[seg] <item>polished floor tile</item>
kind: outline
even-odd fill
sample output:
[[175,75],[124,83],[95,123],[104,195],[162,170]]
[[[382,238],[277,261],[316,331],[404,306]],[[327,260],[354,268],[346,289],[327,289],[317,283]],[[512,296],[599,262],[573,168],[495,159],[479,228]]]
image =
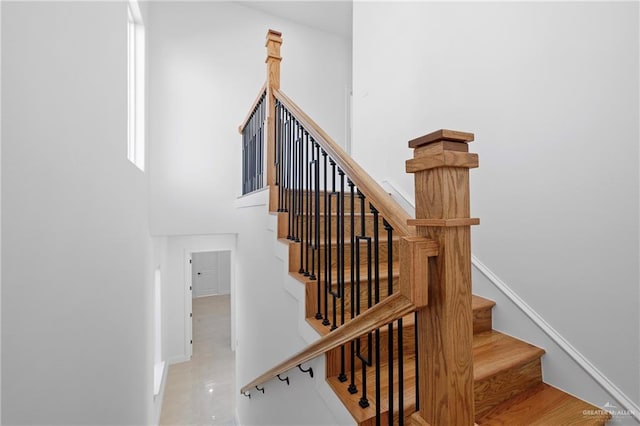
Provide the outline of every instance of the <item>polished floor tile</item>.
[[193,355],[191,361],[170,365],[168,372],[160,421],[160,425],[234,425],[234,381],[235,364],[234,355],[230,348],[230,297],[226,295],[197,298],[193,300]]

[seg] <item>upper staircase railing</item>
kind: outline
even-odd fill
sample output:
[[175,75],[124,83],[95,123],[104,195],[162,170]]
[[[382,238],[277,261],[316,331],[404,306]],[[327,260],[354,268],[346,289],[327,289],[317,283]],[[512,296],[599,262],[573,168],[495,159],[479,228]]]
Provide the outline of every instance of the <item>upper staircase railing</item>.
[[[281,33],[271,30],[267,34],[267,80],[240,129],[243,136],[243,194],[257,189],[255,182],[262,182],[265,174],[269,193],[269,211],[278,214],[278,236],[289,242],[290,271],[307,286],[309,321],[324,337],[270,369],[244,386],[240,392],[246,393],[273,378],[320,355],[335,353],[337,358],[326,371],[333,369],[347,392],[362,410],[375,410],[376,423],[401,424],[415,411],[415,417],[431,424],[473,424],[470,227],[479,221],[469,218],[468,168],[477,167],[477,155],[468,153],[468,143],[474,139],[471,133],[442,130],[408,142],[415,157],[406,163],[407,172],[416,174],[416,219],[412,218],[334,141],[299,107],[279,89]],[[405,401],[404,389],[407,370],[415,379],[415,401]],[[415,345],[412,366],[405,365],[403,351],[407,344]],[[415,342],[402,342],[406,327],[413,327]]]
[[242,135],[242,194],[244,195],[264,187],[264,129],[266,110],[266,85],[263,85],[247,116],[239,130]]

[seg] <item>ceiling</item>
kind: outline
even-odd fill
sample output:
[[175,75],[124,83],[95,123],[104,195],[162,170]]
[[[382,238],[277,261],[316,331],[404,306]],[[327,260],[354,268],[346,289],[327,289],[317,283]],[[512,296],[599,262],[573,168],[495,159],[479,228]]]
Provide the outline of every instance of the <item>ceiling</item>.
[[292,1],[242,1],[241,4],[248,7],[305,25],[312,27],[348,38],[352,38],[352,8],[353,4],[351,0],[341,1],[314,1],[294,0]]

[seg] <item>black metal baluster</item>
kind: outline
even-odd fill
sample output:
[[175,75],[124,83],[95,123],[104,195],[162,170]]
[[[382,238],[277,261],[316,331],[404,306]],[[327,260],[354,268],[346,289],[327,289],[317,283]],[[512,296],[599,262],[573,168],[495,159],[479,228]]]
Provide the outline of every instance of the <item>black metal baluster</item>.
[[290,240],[295,241],[295,231],[294,222],[296,213],[294,201],[295,199],[295,163],[296,154],[295,150],[296,128],[293,116],[291,114],[290,145],[290,164],[289,187],[288,205],[289,217],[289,230]]
[[256,187],[253,189],[258,189],[263,187],[263,161],[264,163],[263,154],[262,134],[263,118],[263,106],[261,101],[257,107],[258,110],[256,128],[257,134],[256,138],[257,150],[256,162],[257,166],[256,183]]
[[250,193],[250,162],[251,158],[250,145],[250,122],[248,122],[245,128],[246,136],[245,146],[246,150],[246,155],[244,159],[245,169],[246,170],[245,175],[245,183],[246,193]]
[[[372,259],[372,238],[366,235],[365,200],[365,195],[358,191],[358,196],[360,200],[361,236],[356,236],[356,270],[358,285],[357,293],[356,297],[358,302],[356,309],[356,315],[360,314],[360,246],[360,241],[365,241],[367,253],[366,259],[367,265],[367,288],[368,292],[367,299],[367,308],[371,308],[372,304],[372,273],[371,269]],[[367,396],[367,366],[372,366],[372,333],[367,333],[367,357],[365,358],[361,354],[360,340],[358,340],[357,349],[357,356],[362,360],[362,395],[359,401],[359,405],[364,408],[370,406]]]
[[306,143],[304,139],[308,139],[308,133],[302,128],[301,138],[299,144],[300,148],[299,157],[300,164],[299,177],[299,184],[300,188],[299,193],[299,214],[296,223],[299,228],[300,250],[300,264],[299,273],[305,275],[305,246],[305,227],[304,225],[305,215],[304,206],[305,208],[304,198],[306,189],[304,183],[305,170],[304,169],[305,161],[304,156]]
[[300,209],[302,202],[300,198],[302,191],[302,175],[301,171],[302,167],[302,158],[299,156],[302,152],[302,126],[296,119],[296,126],[297,130],[295,146],[295,150],[294,163],[296,164],[295,185],[297,185],[295,194],[293,198],[293,201],[295,205],[294,223],[295,229],[295,237],[294,241],[299,244],[300,240]]
[[374,245],[374,304],[378,304],[380,300],[380,282],[379,259],[379,240],[378,213],[377,209],[370,203],[370,209],[373,214],[373,223]]
[[310,157],[309,147],[311,142],[308,132],[305,132],[305,144],[306,158],[305,162],[306,166],[306,182],[304,190],[305,196],[304,203],[305,201],[306,210],[305,221],[304,221],[306,237],[304,241],[305,247],[305,261],[304,276],[309,277],[312,275],[309,264],[311,236],[311,199],[312,194],[311,189],[311,178],[312,160]]
[[399,426],[404,425],[404,371],[403,348],[403,320],[401,317],[398,321],[398,379],[398,398],[399,421]]
[[[388,384],[389,393],[388,397],[389,403],[389,409],[388,424],[393,426],[394,396],[394,383],[393,379],[394,375],[393,350],[393,322],[388,325]],[[393,248],[392,244],[393,238],[393,229],[387,221],[383,219],[383,224],[384,228],[387,232],[387,244],[388,248],[387,259],[387,276],[387,296],[391,296],[393,293]]]
[[283,124],[283,113],[281,104],[278,100],[276,103],[276,141],[278,148],[278,159],[279,163],[277,168],[278,172],[278,212],[284,212],[284,189],[285,185],[284,180],[284,153]]
[[288,164],[287,147],[287,139],[288,129],[286,121],[287,117],[287,110],[281,105],[281,131],[280,135],[281,145],[282,162],[281,169],[281,185],[282,185],[280,198],[281,204],[281,211],[286,213],[287,209],[286,199],[287,183],[287,168]]
[[[338,237],[341,249],[339,254],[340,264],[338,271],[339,271],[339,280],[341,304],[340,323],[343,326],[345,322],[345,249],[345,225],[344,188],[344,181],[345,175],[344,171],[339,168],[338,171],[340,178],[340,182],[339,201],[338,205],[339,211],[338,216]],[[339,381],[344,382],[348,380],[345,371],[345,345],[341,345],[340,352],[341,371],[338,377]]]
[[287,139],[286,144],[286,154],[287,158],[286,163],[286,193],[285,195],[287,216],[287,239],[292,240],[292,235],[291,218],[292,214],[291,201],[292,190],[291,186],[292,178],[291,180],[292,168],[292,151],[293,129],[293,125],[291,113],[287,111],[287,129],[286,135]]
[[255,180],[254,176],[255,172],[254,168],[255,164],[255,130],[254,126],[253,113],[250,119],[249,124],[249,132],[250,130],[249,137],[250,137],[249,142],[249,179],[249,193],[253,190]]
[[[336,189],[335,185],[336,177],[336,164],[334,160],[330,158],[331,172],[331,192],[328,196],[329,203],[328,208],[329,213],[328,218],[328,224],[327,228],[328,232],[328,238],[329,246],[327,250],[328,254],[328,273],[329,293],[332,298],[332,318],[331,331],[335,330],[337,327],[337,313],[336,300],[339,296],[339,281],[337,284],[338,292],[333,292],[333,264],[332,253],[333,249],[332,244],[332,227],[334,222],[333,218],[334,216],[333,211],[332,200],[336,195]],[[340,243],[336,236],[336,258],[337,264],[336,271],[339,271],[340,260],[339,255],[339,247]],[[340,213],[336,209],[336,214]]]
[[[380,365],[380,330],[378,327],[375,331],[375,390],[376,412],[376,426],[380,426],[381,422],[381,411],[380,407],[381,403],[381,388]],[[392,413],[389,414],[392,415]]]
[[389,400],[388,407],[389,405],[388,425],[391,426],[393,425],[394,396],[394,384],[393,379],[394,375],[393,366],[394,368],[393,357],[394,348],[393,345],[393,322],[387,326],[388,331],[388,390],[388,402]]
[[416,390],[415,403],[416,411],[419,411],[420,406],[419,393],[420,389],[419,382],[420,384],[419,375],[419,360],[418,345],[419,341],[418,326],[418,314],[417,310],[414,314],[414,343],[415,347],[414,351],[415,355],[415,386]]
[[296,223],[298,238],[298,242],[300,242],[300,268],[304,274],[304,262],[302,257],[304,253],[304,228],[302,225],[302,221],[304,217],[304,135],[307,131],[300,124],[300,139],[298,139],[298,212],[298,216],[296,219]]
[[[349,178],[348,183],[350,190],[350,238],[350,261],[351,273],[350,277],[351,281],[351,308],[350,317],[352,320],[355,316],[355,307],[356,303],[355,292],[356,287],[355,274],[355,258],[354,254],[355,246],[355,206],[354,202],[355,198],[354,189],[354,184]],[[348,389],[349,393],[353,394],[357,393],[357,388],[355,384],[355,365],[356,343],[352,340],[350,344],[350,362],[351,366],[350,371],[350,383]]]
[[249,122],[246,129],[247,131],[247,137],[246,146],[247,150],[246,163],[246,172],[247,170],[246,179],[247,193],[251,192],[250,191],[251,183],[251,169],[250,171],[252,154],[251,153],[251,123]]
[[317,311],[315,317],[318,320],[322,319],[322,303],[321,280],[321,274],[320,245],[321,244],[320,237],[320,222],[321,218],[320,211],[320,149],[319,144],[315,141],[315,157],[316,161],[315,176],[315,204],[314,208],[315,212],[315,249],[314,251],[317,255],[318,262],[317,269]]
[[328,240],[328,234],[327,225],[330,224],[330,211],[328,211],[328,194],[327,165],[327,153],[322,149],[323,161],[323,169],[324,191],[323,195],[324,207],[324,257],[324,283],[325,281],[324,290],[324,318],[322,324],[326,326],[330,325],[328,310],[329,293],[330,289],[330,283],[327,277],[330,276],[330,264],[328,260],[330,251],[330,244]]
[[246,188],[246,160],[247,156],[246,145],[246,125],[242,133],[242,188],[242,193],[243,195],[247,193]]
[[[265,92],[261,97],[260,103],[262,111],[262,115],[260,125],[260,134],[261,132],[260,141],[262,151],[266,153],[265,138],[265,131],[266,117],[267,107],[265,99],[267,94]],[[262,177],[261,182],[261,188],[265,187],[266,176],[265,175],[265,169],[264,158],[262,161],[261,173]],[[273,153],[274,158],[267,158],[267,166],[271,162],[275,165],[276,156],[275,149]]]
[[[311,273],[308,278],[312,281],[316,279],[316,258],[318,255],[318,233],[317,231],[319,223],[320,215],[317,204],[314,206],[313,200],[315,199],[318,192],[318,156],[316,153],[316,148],[317,144],[312,136],[309,140],[311,149],[311,153],[312,163],[309,172],[310,176],[309,178],[311,183],[309,185],[311,189],[309,193],[309,215],[313,215],[313,220],[309,220],[309,232],[311,244]],[[320,299],[318,297],[318,303],[320,303]],[[320,312],[320,309],[315,313]]]
[[250,135],[249,144],[249,162],[250,160],[249,167],[249,192],[253,191],[254,179],[254,175],[255,153],[255,148],[254,127],[254,123],[252,119],[249,124],[250,124],[250,130],[249,137]]
[[[373,229],[374,251],[373,259],[374,269],[374,304],[379,304],[380,298],[379,247],[378,210],[370,203],[370,209],[373,214]],[[375,388],[376,410],[376,425],[380,426],[380,404],[381,400],[380,389],[381,386],[380,381],[380,332],[378,328],[375,331]]]
[[280,151],[280,143],[279,139],[280,129],[279,115],[280,111],[279,102],[276,98],[274,111],[275,117],[274,137],[275,143],[275,157],[274,161],[275,169],[275,184],[278,188],[278,200],[277,211],[280,212],[281,211],[280,200],[281,180],[280,168],[281,164]]
[[294,117],[294,130],[292,152],[292,166],[293,164],[292,180],[291,215],[292,241],[297,242],[299,241],[297,232],[298,208],[298,189],[297,185],[299,164],[298,159],[298,144],[300,129],[298,121]]
[[279,161],[279,177],[278,200],[278,211],[280,212],[284,211],[284,189],[285,185],[284,176],[285,159],[284,134],[285,129],[284,122],[284,115],[283,106],[279,103],[277,108],[278,116],[278,122],[277,120],[278,134],[277,142],[279,145],[279,152],[280,156]]

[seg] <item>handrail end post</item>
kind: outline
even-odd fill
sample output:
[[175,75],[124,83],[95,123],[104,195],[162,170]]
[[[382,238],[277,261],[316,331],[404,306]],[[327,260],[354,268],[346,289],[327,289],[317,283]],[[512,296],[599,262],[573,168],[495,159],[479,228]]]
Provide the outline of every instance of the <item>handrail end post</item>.
[[[429,257],[428,266],[424,266],[428,275],[428,303],[418,310],[417,321],[419,363],[421,370],[419,387],[420,415],[428,424],[474,424],[473,361],[472,353],[473,331],[473,321],[471,303],[471,256],[470,227],[478,221],[470,218],[469,169],[479,166],[477,154],[468,153],[468,144],[475,139],[472,133],[442,129],[409,141],[409,147],[414,149],[414,157],[406,162],[407,172],[415,175],[416,219],[409,222],[416,226],[418,236],[428,237],[438,244],[437,256]],[[417,254],[418,250],[414,247],[409,249],[409,259],[419,267],[410,273],[418,273],[424,262]],[[411,274],[410,281],[421,284],[421,278]]]
[[[272,90],[280,88],[280,63],[282,59],[280,52],[282,41],[282,33],[273,29],[269,29],[266,36],[266,41],[265,45],[267,53],[265,61],[267,74],[266,83],[267,98],[266,131],[266,147],[265,152],[266,158],[265,162],[266,166],[266,185],[275,189],[276,176],[275,161],[276,144],[275,131],[276,124],[275,115],[275,98]],[[271,211],[277,204],[277,191],[270,190],[269,199],[269,205]]]

